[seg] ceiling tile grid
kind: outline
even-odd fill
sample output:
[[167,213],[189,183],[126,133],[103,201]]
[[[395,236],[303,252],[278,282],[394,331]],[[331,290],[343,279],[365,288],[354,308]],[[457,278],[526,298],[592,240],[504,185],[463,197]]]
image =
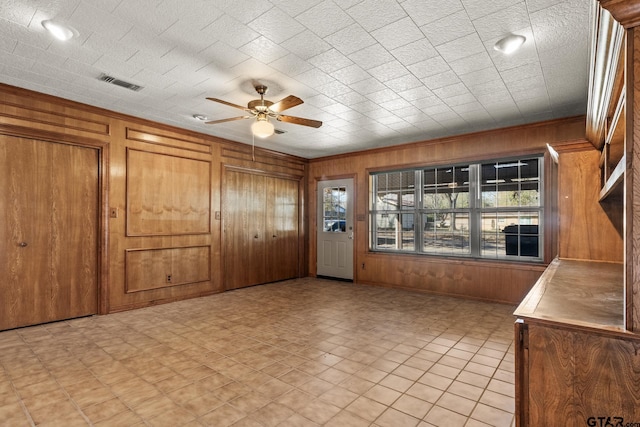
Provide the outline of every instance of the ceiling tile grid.
[[[280,122],[274,124],[286,133],[254,141],[258,146],[310,158],[585,113],[588,75],[588,38],[591,0],[305,0],[293,2],[281,0],[65,0],[42,2],[13,0],[0,3],[0,82],[32,89],[108,109],[250,144],[253,140],[248,121],[242,120],[209,126],[191,117],[200,113],[214,120],[235,116],[234,109],[204,99],[211,96],[241,105],[259,97],[252,86],[259,84],[270,86],[265,98],[275,101],[293,93],[305,102],[285,113],[325,122],[317,129]],[[40,23],[45,19],[60,19],[77,30],[78,36],[65,43],[50,38]],[[510,33],[524,35],[527,39],[521,50],[508,56],[492,49],[496,41]],[[144,87],[136,93],[97,80],[102,72]]]

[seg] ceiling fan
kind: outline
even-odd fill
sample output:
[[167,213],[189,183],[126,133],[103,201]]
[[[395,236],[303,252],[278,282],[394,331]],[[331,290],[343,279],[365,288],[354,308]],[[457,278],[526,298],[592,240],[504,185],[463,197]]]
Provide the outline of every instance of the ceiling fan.
[[253,134],[259,137],[267,137],[274,133],[274,128],[273,124],[269,122],[269,117],[284,122],[317,128],[323,125],[321,121],[279,114],[283,111],[304,103],[301,99],[295,96],[291,95],[275,103],[263,98],[268,89],[265,85],[258,85],[254,88],[260,96],[260,99],[250,101],[246,107],[215,98],[206,98],[209,100],[233,107],[245,111],[248,115],[229,118],[205,122],[208,124],[215,124],[238,120],[255,118],[256,120],[251,126]]

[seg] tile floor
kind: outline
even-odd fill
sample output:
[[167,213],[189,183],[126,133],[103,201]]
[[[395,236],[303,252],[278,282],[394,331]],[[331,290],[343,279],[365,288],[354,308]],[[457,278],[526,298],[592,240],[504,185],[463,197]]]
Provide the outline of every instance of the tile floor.
[[143,426],[366,426],[513,426],[514,398],[513,307],[396,290],[305,278],[111,315],[98,316],[0,332],[0,424],[12,426]]

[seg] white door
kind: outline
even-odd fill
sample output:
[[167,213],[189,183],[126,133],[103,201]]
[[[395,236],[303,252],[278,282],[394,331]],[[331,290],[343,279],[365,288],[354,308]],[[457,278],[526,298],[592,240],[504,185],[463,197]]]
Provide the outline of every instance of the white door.
[[350,280],[353,280],[353,251],[354,233],[353,210],[354,203],[353,196],[353,179],[340,179],[340,180],[318,181],[317,193],[317,275]]

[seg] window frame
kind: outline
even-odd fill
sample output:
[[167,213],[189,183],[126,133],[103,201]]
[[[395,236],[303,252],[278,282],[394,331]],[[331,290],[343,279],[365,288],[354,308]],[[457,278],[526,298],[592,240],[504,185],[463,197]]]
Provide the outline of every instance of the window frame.
[[[368,251],[374,253],[382,253],[482,260],[541,263],[545,261],[545,215],[546,209],[545,172],[546,156],[540,152],[517,156],[433,165],[387,170],[369,171],[368,236]],[[537,160],[537,205],[520,205],[521,200],[517,206],[483,206],[482,175],[482,165],[525,161],[531,159]],[[426,171],[461,167],[469,167],[468,198],[468,207],[456,207],[440,208],[426,207],[424,203],[424,176]],[[468,215],[468,253],[425,249],[425,228],[424,215],[444,212]],[[376,197],[379,193],[378,184],[379,176],[395,173],[411,173],[415,174],[414,187],[414,206],[409,209],[381,209],[376,207]],[[378,217],[383,214],[392,215],[413,214],[413,249],[399,248],[396,240],[396,248],[381,247],[379,243]],[[482,221],[486,214],[496,214],[496,218],[514,216],[518,217],[516,232],[504,234],[504,227],[496,232],[504,235],[504,247],[498,246],[494,255],[482,252],[483,234]],[[520,253],[522,249],[522,239],[535,236],[537,241],[538,256],[524,255]],[[522,215],[537,219],[537,223],[530,224],[537,226],[537,233],[531,234],[523,231]],[[517,235],[517,255],[507,255],[507,236],[512,237]],[[519,177],[517,191],[522,192],[523,180]],[[399,193],[407,189],[398,188]],[[513,249],[513,239],[510,244]],[[505,252],[499,254],[500,249]]]

